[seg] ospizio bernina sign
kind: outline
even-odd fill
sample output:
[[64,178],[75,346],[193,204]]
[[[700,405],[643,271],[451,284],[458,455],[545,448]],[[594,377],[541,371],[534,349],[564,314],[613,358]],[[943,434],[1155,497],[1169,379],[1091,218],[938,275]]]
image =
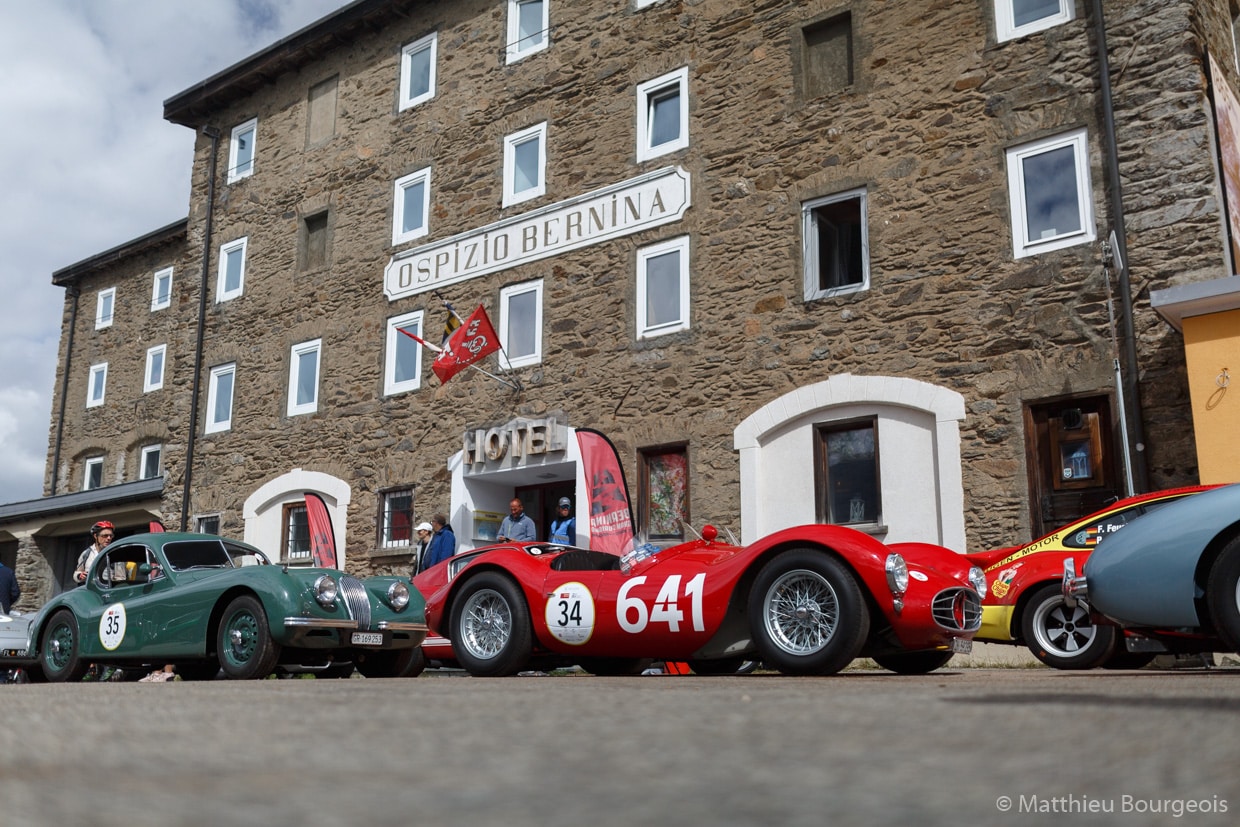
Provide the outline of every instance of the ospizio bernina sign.
[[392,300],[436,289],[451,284],[680,220],[690,205],[690,174],[681,167],[668,167],[528,213],[394,255],[385,269],[385,295]]

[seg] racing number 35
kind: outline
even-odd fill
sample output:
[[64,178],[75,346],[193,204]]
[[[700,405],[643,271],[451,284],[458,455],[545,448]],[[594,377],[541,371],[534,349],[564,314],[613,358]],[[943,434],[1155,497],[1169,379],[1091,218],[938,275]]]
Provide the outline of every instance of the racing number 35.
[[692,627],[695,632],[705,631],[703,615],[703,596],[705,573],[698,573],[681,589],[682,575],[671,575],[664,582],[658,593],[652,606],[648,607],[644,600],[629,595],[634,589],[645,584],[646,576],[638,576],[627,580],[618,593],[617,606],[617,621],[623,630],[630,633],[641,633],[651,623],[667,623],[670,632],[680,632],[680,624],[684,619],[684,613],[679,606],[679,600],[682,596],[689,599]]

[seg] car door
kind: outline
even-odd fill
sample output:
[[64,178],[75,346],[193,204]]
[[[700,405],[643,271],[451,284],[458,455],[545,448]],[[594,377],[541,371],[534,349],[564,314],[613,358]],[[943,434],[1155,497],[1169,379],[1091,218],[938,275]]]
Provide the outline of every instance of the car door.
[[98,596],[98,603],[91,604],[83,633],[84,643],[89,642],[89,647],[100,646],[102,657],[134,657],[144,655],[149,645],[149,637],[144,620],[150,599],[144,590],[144,576],[140,569],[148,557],[149,551],[144,545],[136,543],[122,543],[109,546],[96,562],[90,587]]

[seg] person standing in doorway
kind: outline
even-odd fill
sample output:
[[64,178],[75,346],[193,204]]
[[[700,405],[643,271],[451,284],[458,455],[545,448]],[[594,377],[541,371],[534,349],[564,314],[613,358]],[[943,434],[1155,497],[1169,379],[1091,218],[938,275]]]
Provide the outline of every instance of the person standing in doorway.
[[90,570],[98,556],[115,536],[115,529],[113,523],[103,520],[94,524],[91,528],[93,543],[82,552],[78,559],[74,574],[75,582],[79,585],[84,585],[87,581]]
[[568,497],[562,497],[558,502],[557,514],[556,519],[552,521],[548,541],[556,544],[576,546],[575,528],[575,519],[572,515],[572,503]]
[[456,542],[453,530],[447,522],[447,516],[441,513],[435,513],[431,519],[433,534],[425,554],[424,570],[442,561],[449,559],[455,554]]
[[502,521],[497,537],[497,541],[504,542],[510,541],[521,542],[536,542],[536,531],[535,526],[531,518],[525,514],[522,500],[515,498],[510,501],[510,515]]

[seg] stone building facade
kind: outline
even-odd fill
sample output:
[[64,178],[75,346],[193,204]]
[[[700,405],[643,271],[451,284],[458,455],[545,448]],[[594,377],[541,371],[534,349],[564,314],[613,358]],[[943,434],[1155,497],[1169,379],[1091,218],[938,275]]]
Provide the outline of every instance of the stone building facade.
[[[299,563],[298,504],[312,490],[329,502],[346,569],[367,572],[408,567],[408,521],[446,512],[465,548],[482,541],[516,494],[543,525],[556,498],[572,496],[582,523],[587,485],[573,433],[584,426],[608,433],[622,458],[642,532],[667,541],[710,521],[747,540],[798,522],[844,521],[888,541],[925,540],[964,550],[1020,541],[1128,492],[1198,481],[1181,334],[1149,304],[1151,291],[1224,280],[1235,271],[1214,103],[1219,84],[1240,88],[1230,0],[953,0],[949,2],[649,0],[359,1],[166,101],[164,117],[197,132],[187,220],[55,273],[66,302],[44,501],[0,507],[0,534],[39,601],[59,589],[93,519],[121,514],[125,534],[149,522],[243,537]],[[482,365],[518,389],[471,370],[441,384],[399,326],[438,343],[447,301],[463,316],[484,305],[508,348]]]

